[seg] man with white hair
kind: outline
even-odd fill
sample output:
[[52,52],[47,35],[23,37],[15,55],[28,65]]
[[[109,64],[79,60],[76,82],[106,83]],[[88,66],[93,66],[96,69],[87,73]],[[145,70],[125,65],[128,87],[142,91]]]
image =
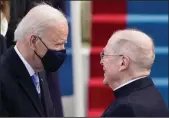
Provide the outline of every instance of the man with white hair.
[[46,4],[40,4],[35,7],[31,9],[28,13],[21,21],[15,31],[14,37],[16,42],[16,45],[7,50],[3,57],[1,61],[0,72],[0,116],[25,117],[55,117],[55,111],[57,110],[54,105],[50,95],[49,88],[45,77],[43,79],[39,73],[44,70],[48,72],[54,72],[58,70],[63,63],[66,57],[66,51],[64,45],[67,41],[68,31],[68,25],[67,20],[61,12]]
[[102,117],[154,117],[158,116],[159,117],[168,116],[168,111],[163,99],[153,83],[150,77],[150,73],[152,65],[154,61],[155,57],[154,45],[152,40],[149,36],[142,32],[137,30],[131,29],[123,29],[125,30],[120,30],[114,33],[109,40],[102,53],[101,54],[101,63],[103,66],[104,74],[104,78],[103,82],[107,85],[114,91],[115,99],[111,105],[106,109],[102,115]]

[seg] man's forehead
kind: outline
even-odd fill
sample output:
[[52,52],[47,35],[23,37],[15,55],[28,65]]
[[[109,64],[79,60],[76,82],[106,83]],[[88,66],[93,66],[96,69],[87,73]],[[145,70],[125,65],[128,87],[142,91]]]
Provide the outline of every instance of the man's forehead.
[[104,52],[108,53],[112,53],[113,51],[113,47],[115,43],[115,41],[111,41],[109,40],[105,47],[103,49]]

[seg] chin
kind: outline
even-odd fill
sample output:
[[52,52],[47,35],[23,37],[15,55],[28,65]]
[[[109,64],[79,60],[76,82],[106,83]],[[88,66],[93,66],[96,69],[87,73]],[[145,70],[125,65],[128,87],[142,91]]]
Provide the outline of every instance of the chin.
[[40,66],[35,69],[36,72],[40,72],[44,71],[44,67],[42,66]]
[[104,86],[105,85],[109,85],[108,84],[105,78],[103,81]]

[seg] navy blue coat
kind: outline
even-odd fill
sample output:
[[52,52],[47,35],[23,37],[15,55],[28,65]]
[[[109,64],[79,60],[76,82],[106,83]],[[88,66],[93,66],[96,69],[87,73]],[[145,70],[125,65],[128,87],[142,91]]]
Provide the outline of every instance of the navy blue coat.
[[[38,95],[35,87],[27,70],[25,66],[15,51],[13,47],[11,47],[3,54],[1,58],[0,71],[0,117],[4,116],[5,117],[9,116],[14,117],[54,117],[59,116],[56,111],[61,111],[58,106],[61,105],[56,103],[55,103],[51,97],[52,97],[51,92],[49,86],[50,86],[45,75],[44,74],[46,73],[40,73],[39,75],[40,79],[41,93],[41,97],[40,99]],[[56,88],[52,88],[53,91]],[[54,91],[57,92],[57,91],[58,90]]]

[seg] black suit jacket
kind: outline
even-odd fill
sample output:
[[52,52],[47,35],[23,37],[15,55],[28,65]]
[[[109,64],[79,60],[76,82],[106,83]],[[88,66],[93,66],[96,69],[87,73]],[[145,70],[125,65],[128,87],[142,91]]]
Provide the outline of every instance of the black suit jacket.
[[150,77],[146,77],[135,81],[118,89],[114,92],[116,99],[104,112],[102,115],[102,117],[164,117],[169,116],[168,114],[168,110],[160,94],[155,87]]
[[55,108],[52,101],[47,82],[45,77],[46,76],[42,75],[44,78],[41,77],[41,75],[40,75],[41,95],[41,100],[38,95],[35,87],[25,66],[15,51],[13,47],[9,48],[6,53],[5,52],[1,61],[0,70],[0,116],[4,116],[23,117],[39,117],[44,116],[42,117],[49,116],[47,117],[53,116],[51,117],[55,116]]

